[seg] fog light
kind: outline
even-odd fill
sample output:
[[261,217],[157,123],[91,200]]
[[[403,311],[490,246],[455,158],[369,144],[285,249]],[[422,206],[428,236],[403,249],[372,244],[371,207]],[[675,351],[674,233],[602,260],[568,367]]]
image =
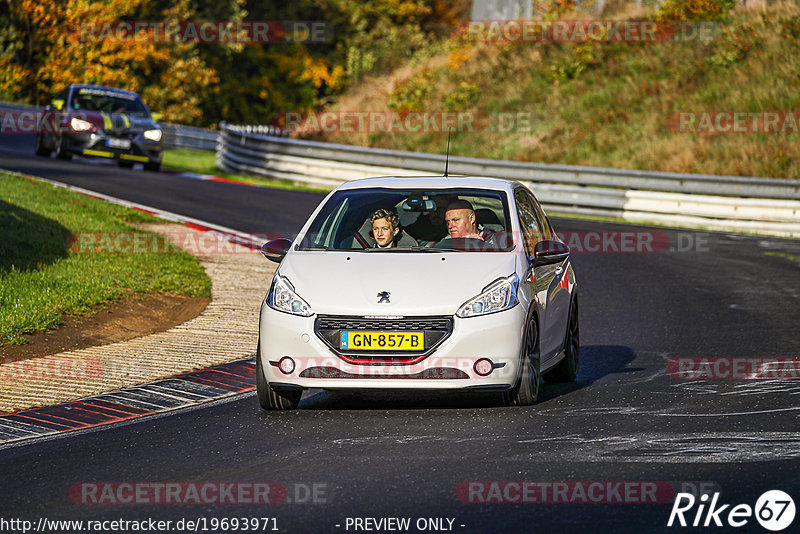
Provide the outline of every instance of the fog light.
[[493,371],[494,367],[493,363],[488,358],[483,358],[476,361],[473,367],[475,373],[481,376],[487,376]]
[[278,365],[279,369],[286,375],[291,374],[295,368],[295,364],[291,357],[285,356],[279,360]]

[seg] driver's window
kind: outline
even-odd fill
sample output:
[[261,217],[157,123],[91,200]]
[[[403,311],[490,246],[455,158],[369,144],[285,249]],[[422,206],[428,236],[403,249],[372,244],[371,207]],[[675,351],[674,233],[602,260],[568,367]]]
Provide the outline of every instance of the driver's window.
[[524,191],[518,190],[515,194],[516,204],[526,253],[529,258],[534,256],[534,247],[541,239],[541,233],[537,223],[534,209]]

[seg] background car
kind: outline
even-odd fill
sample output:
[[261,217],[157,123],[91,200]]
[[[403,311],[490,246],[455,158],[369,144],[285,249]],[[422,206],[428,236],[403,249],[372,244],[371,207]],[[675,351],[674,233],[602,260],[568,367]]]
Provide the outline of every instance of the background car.
[[[503,404],[531,405],[537,399],[541,374],[554,381],[574,381],[580,356],[577,286],[567,247],[557,236],[532,192],[520,183],[490,178],[388,177],[350,181],[338,187],[322,201],[293,242],[283,239],[268,241],[261,250],[267,258],[280,263],[261,309],[257,358],[257,387],[260,404],[264,409],[291,409],[297,406],[304,389],[430,389],[492,392]],[[438,235],[420,223],[444,215],[447,202],[468,201],[473,207],[483,238],[449,238],[445,229],[436,242],[424,238]],[[395,210],[399,216],[402,233],[411,238],[390,249],[372,248],[364,231],[371,213],[378,208]]]
[[120,89],[102,86],[73,84],[59,93],[46,108],[36,136],[35,149],[37,155],[47,157],[54,151],[59,159],[71,159],[74,154],[83,156],[116,159],[121,167],[131,167],[138,162],[142,163],[145,169],[155,171],[160,170],[162,154],[162,131],[148,108],[136,93]]

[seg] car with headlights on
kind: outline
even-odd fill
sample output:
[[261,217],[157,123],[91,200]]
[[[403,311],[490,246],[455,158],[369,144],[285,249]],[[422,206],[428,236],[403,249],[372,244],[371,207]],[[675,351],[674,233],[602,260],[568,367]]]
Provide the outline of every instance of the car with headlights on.
[[[503,405],[530,405],[536,401],[541,377],[549,381],[574,381],[578,370],[580,345],[577,283],[568,247],[558,236],[531,190],[519,182],[483,177],[381,177],[346,182],[327,195],[292,241],[281,238],[263,244],[262,254],[279,264],[261,307],[256,365],[257,395],[262,408],[272,410],[296,409],[304,389],[347,390],[444,390],[485,392]],[[387,232],[394,237],[390,246],[377,246]]]
[[59,159],[71,159],[73,155],[117,160],[120,166],[130,168],[136,163],[142,163],[145,169],[155,171],[160,169],[163,149],[161,128],[156,121],[159,115],[153,115],[137,93],[121,89],[103,86],[73,84],[59,93],[45,109],[35,137],[35,151],[38,156],[48,157],[54,152]]

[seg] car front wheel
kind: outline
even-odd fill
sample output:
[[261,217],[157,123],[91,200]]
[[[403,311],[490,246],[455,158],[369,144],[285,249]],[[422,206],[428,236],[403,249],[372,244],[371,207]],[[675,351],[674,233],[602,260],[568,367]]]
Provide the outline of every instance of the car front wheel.
[[35,139],[35,155],[43,157],[50,157],[52,150],[48,148],[45,144],[43,135],[39,134],[36,134]]
[[524,339],[520,378],[514,388],[502,394],[501,400],[503,405],[527,406],[533,404],[537,401],[540,383],[540,360],[538,350],[538,328],[534,319],[530,319],[527,325]]
[[71,160],[73,156],[67,149],[67,141],[63,136],[56,142],[56,157],[60,159],[67,160]]
[[552,371],[544,375],[545,381],[549,383],[572,382],[576,380],[579,363],[580,343],[578,304],[577,299],[573,299],[570,311],[567,330],[565,338],[564,350],[565,354],[563,358]]
[[265,378],[261,361],[260,342],[259,343],[256,355],[256,385],[258,401],[262,409],[267,410],[292,410],[297,408],[302,394],[302,390],[295,390],[281,391],[271,388]]

